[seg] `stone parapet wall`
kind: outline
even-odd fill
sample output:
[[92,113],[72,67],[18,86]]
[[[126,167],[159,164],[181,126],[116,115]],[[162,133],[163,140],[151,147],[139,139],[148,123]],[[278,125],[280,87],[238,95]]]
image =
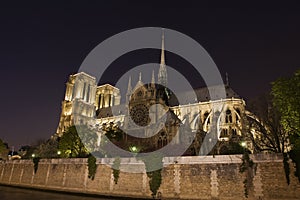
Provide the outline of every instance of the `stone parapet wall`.
[[[142,173],[130,173],[121,171],[117,184],[114,183],[113,170],[106,163],[112,163],[113,159],[106,158],[97,160],[97,172],[94,180],[90,180],[88,177],[87,159],[77,158],[79,159],[44,159],[40,160],[37,172],[35,174],[32,160],[20,160],[0,162],[0,184],[72,192],[116,196],[123,196],[142,198],[151,198],[151,192],[149,188],[149,181],[144,169],[144,163],[133,158],[122,158],[120,167],[124,169],[131,165],[137,166],[141,169]],[[245,199],[244,181],[246,177],[246,173],[240,173],[239,168],[241,164],[242,155],[234,155],[230,156],[208,156],[186,157],[167,157],[163,159],[165,166],[162,171],[162,183],[159,190],[161,194],[162,198],[173,199]],[[294,169],[293,163],[290,163],[291,172],[290,177],[291,181],[290,185],[287,185],[281,156],[269,154],[251,156],[255,164],[255,168],[248,191],[249,195],[248,199],[299,199],[300,195],[300,185],[296,177],[293,175]]]

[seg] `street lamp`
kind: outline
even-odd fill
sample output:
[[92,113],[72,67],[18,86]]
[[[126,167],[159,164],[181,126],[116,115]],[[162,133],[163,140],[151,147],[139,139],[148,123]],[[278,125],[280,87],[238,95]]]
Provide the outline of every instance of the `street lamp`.
[[138,152],[138,150],[136,146],[131,146],[130,149],[131,152],[136,153]]
[[247,145],[245,141],[243,141],[242,143],[241,141],[241,146],[245,148],[246,148]]

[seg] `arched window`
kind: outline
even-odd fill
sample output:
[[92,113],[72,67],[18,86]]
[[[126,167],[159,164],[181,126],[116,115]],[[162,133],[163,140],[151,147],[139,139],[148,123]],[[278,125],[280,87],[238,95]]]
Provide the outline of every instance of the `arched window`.
[[237,134],[237,130],[236,129],[232,129],[232,135],[236,136]]
[[228,137],[228,129],[225,128],[224,130],[223,128],[220,136],[221,138],[224,137]]
[[228,123],[232,123],[232,114],[230,110],[228,109],[227,108],[226,113],[225,122]]
[[239,114],[237,115],[241,115],[240,111],[237,107],[236,112]]
[[162,142],[164,147],[166,144],[167,146],[168,140],[167,142],[167,137],[164,137]]
[[163,146],[162,143],[162,139],[163,138],[159,137],[157,142],[158,144],[157,143],[158,148],[161,148]]
[[238,109],[236,109],[236,113],[238,113],[234,116],[236,116],[236,123],[239,123],[240,121],[240,115],[241,117],[240,110]]
[[208,119],[207,123],[209,124],[210,123],[210,119],[208,117],[209,115],[209,113],[207,112],[206,111],[204,115],[203,119],[204,117],[204,122],[205,122],[207,118],[208,118]]
[[166,136],[165,132],[162,132],[159,137],[158,140],[158,147],[161,148],[166,145],[168,144],[167,135]]

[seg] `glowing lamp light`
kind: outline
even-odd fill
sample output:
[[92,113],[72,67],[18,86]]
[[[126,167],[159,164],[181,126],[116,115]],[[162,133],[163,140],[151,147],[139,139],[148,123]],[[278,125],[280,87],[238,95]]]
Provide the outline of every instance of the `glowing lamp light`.
[[130,149],[131,152],[136,153],[138,152],[138,148],[135,146],[131,146]]
[[246,145],[246,142],[242,141],[244,142],[241,142],[241,146],[243,147],[246,147],[247,143]]
[[33,154],[31,155],[33,159],[36,155],[34,154]]
[[61,151],[57,151],[57,155],[61,155]]
[[133,152],[136,152],[137,150],[136,146],[133,146],[132,149]]

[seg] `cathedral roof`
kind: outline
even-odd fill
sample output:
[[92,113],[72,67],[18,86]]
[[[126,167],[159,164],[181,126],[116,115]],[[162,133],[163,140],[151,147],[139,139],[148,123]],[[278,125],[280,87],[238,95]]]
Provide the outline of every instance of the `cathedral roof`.
[[[212,100],[210,99],[209,90],[216,90],[223,86],[211,86],[209,87],[204,87],[196,89],[195,90],[196,96],[197,94],[198,101],[204,102],[207,101]],[[227,86],[225,86],[226,98],[240,98],[240,97],[231,87]]]
[[[225,86],[226,98],[240,98],[240,96],[230,87],[226,85],[217,85],[215,86],[204,87],[200,88],[194,89],[194,91],[189,91],[183,92],[179,94],[171,95],[171,97],[169,101],[171,106],[172,105],[174,106],[180,104],[182,105],[192,103],[200,102],[204,102],[212,100],[210,97],[209,91],[215,91],[220,89]],[[197,99],[192,99],[192,101],[191,102],[191,97],[194,97],[195,95],[196,93]],[[219,99],[223,98],[220,95]],[[218,94],[216,97],[218,98]]]

